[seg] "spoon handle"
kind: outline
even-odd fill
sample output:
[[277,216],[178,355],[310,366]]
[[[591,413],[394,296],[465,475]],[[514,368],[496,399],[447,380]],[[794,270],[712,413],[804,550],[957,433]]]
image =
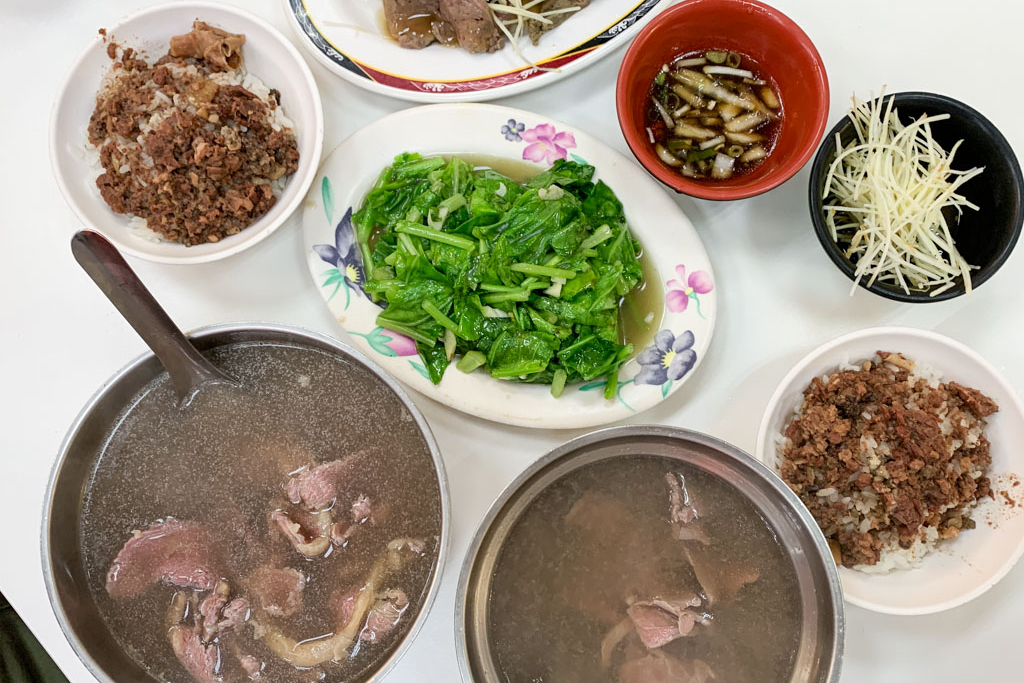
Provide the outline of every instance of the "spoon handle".
[[234,382],[196,350],[148,290],[115,247],[104,236],[92,231],[80,231],[73,236],[71,246],[75,259],[155,354],[169,374],[181,404],[186,405],[202,385],[213,382]]

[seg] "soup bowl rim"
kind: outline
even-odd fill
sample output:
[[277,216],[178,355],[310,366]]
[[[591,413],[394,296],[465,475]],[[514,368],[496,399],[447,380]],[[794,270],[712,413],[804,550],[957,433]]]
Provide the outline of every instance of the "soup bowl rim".
[[[185,333],[190,340],[202,340],[242,332],[249,332],[291,335],[330,346],[335,354],[355,361],[382,381],[395,395],[412,416],[429,450],[437,480],[440,503],[440,526],[436,561],[418,612],[408,630],[381,665],[360,683],[376,683],[386,676],[408,651],[425,622],[439,590],[448,554],[451,518],[449,485],[446,471],[439,447],[427,421],[400,384],[362,352],[339,340],[322,333],[298,326],[265,322],[234,322],[203,326]],[[62,441],[46,483],[40,529],[40,551],[45,589],[56,621],[75,654],[89,672],[101,683],[117,683],[117,679],[101,666],[82,642],[71,623],[57,592],[50,535],[55,489],[71,448],[85,423],[97,406],[125,377],[142,364],[154,358],[153,352],[147,349],[110,375],[85,403],[69,427]],[[146,671],[152,681],[159,680]],[[130,660],[131,656],[122,650],[122,654]]]
[[[831,661],[827,677],[819,683],[838,683],[841,675],[845,640],[845,606],[839,577],[825,538],[810,513],[791,489],[765,464],[733,444],[713,436],[686,428],[654,424],[639,424],[607,427],[574,438],[556,447],[532,463],[504,488],[485,513],[468,545],[457,583],[454,616],[456,656],[462,680],[466,683],[488,683],[473,678],[466,623],[470,579],[480,559],[484,540],[509,503],[530,479],[550,466],[581,451],[616,439],[657,437],[689,442],[712,449],[720,455],[742,464],[763,481],[797,517],[801,526],[813,540],[813,548],[822,559],[829,590],[828,596],[834,606],[833,623],[833,636],[830,643]],[[552,485],[553,481],[542,487],[538,493]],[[495,547],[500,549],[507,537]],[[789,556],[792,549],[784,549]]]

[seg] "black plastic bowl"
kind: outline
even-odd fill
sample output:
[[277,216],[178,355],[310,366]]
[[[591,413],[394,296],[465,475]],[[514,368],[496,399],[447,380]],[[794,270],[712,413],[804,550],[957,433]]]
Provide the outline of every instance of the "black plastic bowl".
[[[901,120],[908,124],[923,115],[949,114],[951,118],[932,125],[932,136],[947,150],[962,139],[953,164],[958,171],[982,166],[986,169],[982,174],[964,184],[960,190],[965,197],[979,207],[979,211],[965,210],[958,223],[950,225],[951,234],[958,249],[967,262],[979,268],[972,271],[972,285],[976,288],[988,280],[1005,262],[1018,240],[1024,220],[1024,180],[1019,163],[1009,143],[996,127],[978,111],[957,100],[937,94],[921,92],[905,92],[885,96],[886,100],[893,98]],[[850,117],[846,116],[826,135],[814,159],[809,184],[810,211],[816,234],[828,256],[852,281],[855,277],[855,266],[832,239],[824,221],[823,196],[825,179],[836,154],[836,133],[844,145],[853,139],[855,132]],[[920,303],[952,299],[965,293],[963,281],[933,297],[928,290],[911,290],[909,294],[897,285],[877,282],[869,287],[863,277],[860,286],[878,295],[903,302]]]

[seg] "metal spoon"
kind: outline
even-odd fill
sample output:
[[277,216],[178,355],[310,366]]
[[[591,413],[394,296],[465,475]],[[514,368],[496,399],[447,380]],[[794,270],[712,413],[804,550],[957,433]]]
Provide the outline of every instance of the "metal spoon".
[[151,294],[115,247],[104,237],[94,231],[81,231],[72,236],[71,247],[75,259],[155,354],[169,374],[179,400],[179,407],[186,407],[203,388],[216,384],[240,387],[239,383],[216,367],[193,346]]

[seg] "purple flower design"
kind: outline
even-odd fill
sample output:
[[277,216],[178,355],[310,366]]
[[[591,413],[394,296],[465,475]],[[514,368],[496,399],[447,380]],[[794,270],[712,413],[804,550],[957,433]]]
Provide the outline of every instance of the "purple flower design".
[[525,128],[525,124],[518,122],[514,119],[509,119],[506,124],[501,127],[501,133],[507,141],[513,142],[517,142],[521,141],[521,134]]
[[675,267],[678,278],[667,281],[668,291],[665,298],[666,306],[669,311],[678,313],[686,310],[691,299],[695,300],[700,314],[698,295],[706,294],[712,291],[714,287],[710,275],[705,271],[697,270],[687,274],[686,268],[682,263]]
[[577,147],[573,133],[557,132],[554,126],[550,124],[540,124],[530,129],[523,131],[521,135],[522,139],[530,144],[523,150],[523,159],[535,162],[552,164],[559,159],[567,159],[569,149]]
[[[343,284],[346,288],[346,296],[350,297],[349,290],[353,289],[365,295],[363,285],[365,273],[360,250],[356,240],[352,223],[352,208],[350,207],[336,227],[335,234],[335,245],[314,245],[313,249],[322,260],[336,267],[326,273],[328,276],[323,286],[335,285],[334,294]],[[347,297],[345,309],[350,301]]]
[[696,364],[697,354],[692,348],[695,338],[692,332],[688,330],[676,337],[670,330],[666,329],[657,333],[653,345],[642,352],[636,359],[641,366],[641,370],[634,379],[635,384],[662,386],[668,382],[681,379]]

